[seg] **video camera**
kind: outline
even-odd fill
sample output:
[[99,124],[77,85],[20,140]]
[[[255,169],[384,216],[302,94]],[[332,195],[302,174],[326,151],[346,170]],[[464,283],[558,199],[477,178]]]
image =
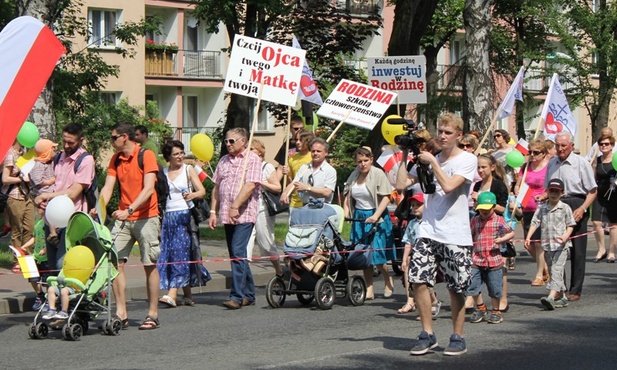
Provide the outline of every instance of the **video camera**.
[[426,143],[425,138],[417,137],[414,133],[418,130],[418,125],[412,120],[408,120],[401,118],[390,118],[387,123],[398,126],[400,123],[407,132],[406,134],[401,134],[394,137],[394,143],[403,149],[410,150],[418,167],[417,172],[419,182],[424,193],[431,194],[436,191],[436,187],[434,183],[434,174],[429,166],[418,161],[416,159],[420,152],[420,144]]

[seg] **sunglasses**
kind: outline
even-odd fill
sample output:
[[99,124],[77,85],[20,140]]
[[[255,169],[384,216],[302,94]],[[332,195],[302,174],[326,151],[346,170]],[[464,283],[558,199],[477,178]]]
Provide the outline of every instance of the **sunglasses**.
[[461,143],[460,145],[459,143],[459,148],[465,149],[466,148],[472,148],[474,147],[470,144],[465,144]]
[[493,137],[495,138],[502,137],[502,135],[500,134],[495,134]]
[[120,137],[124,135],[125,134],[120,134],[122,135],[111,135],[110,138],[111,141],[114,142]]
[[309,186],[313,186],[314,184],[314,179],[312,174],[310,174],[307,180],[307,182]]
[[224,143],[226,144],[230,144],[232,145],[236,143],[239,139],[224,139]]
[[603,142],[598,144],[600,145],[598,146],[609,146],[612,144],[609,142]]
[[536,156],[544,153],[541,151],[531,150],[533,151],[528,152],[532,155]]

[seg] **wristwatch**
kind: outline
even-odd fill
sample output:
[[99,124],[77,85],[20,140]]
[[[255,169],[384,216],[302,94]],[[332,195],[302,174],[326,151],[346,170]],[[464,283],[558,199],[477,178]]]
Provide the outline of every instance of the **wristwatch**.
[[127,209],[128,213],[129,216],[133,214],[134,213],[134,209],[133,208],[129,206]]

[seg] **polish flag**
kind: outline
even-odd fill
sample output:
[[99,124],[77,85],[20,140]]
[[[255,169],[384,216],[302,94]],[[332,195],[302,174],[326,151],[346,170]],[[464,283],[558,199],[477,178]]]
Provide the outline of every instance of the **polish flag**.
[[10,21],[0,33],[0,155],[4,157],[13,143],[21,127],[26,120],[36,100],[45,86],[59,59],[65,52],[65,48],[51,30],[35,18],[27,16],[23,16]]
[[519,192],[516,199],[516,202],[524,207],[526,207],[530,200],[531,200],[532,192],[528,185],[526,183],[522,183],[521,188],[520,186]]
[[194,168],[201,182],[205,181],[208,177],[207,173],[204,171],[203,170],[200,166],[194,165]]
[[519,139],[519,140],[516,144],[514,149],[519,151],[520,152],[525,156],[526,156],[529,154],[528,143],[525,139]]

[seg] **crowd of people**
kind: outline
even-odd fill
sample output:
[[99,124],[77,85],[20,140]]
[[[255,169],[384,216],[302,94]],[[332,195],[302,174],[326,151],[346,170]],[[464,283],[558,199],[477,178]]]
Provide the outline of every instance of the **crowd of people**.
[[[585,275],[586,229],[590,211],[599,247],[594,262],[615,262],[617,245],[617,196],[611,196],[616,184],[612,158],[616,143],[611,130],[606,128],[586,159],[575,153],[573,138],[567,131],[556,134],[554,141],[535,139],[530,142],[527,161],[521,168],[513,168],[506,162],[507,154],[514,149],[507,130],[494,130],[494,149],[480,149],[478,132],[463,133],[463,119],[448,112],[438,118],[435,138],[422,131],[421,148],[413,163],[429,166],[436,190],[422,191],[420,168],[406,164],[409,148],[400,148],[404,161],[398,168],[395,185],[375,162],[371,148],[359,147],[354,154],[356,167],[346,181],[342,206],[345,217],[353,220],[350,241],[361,241],[374,225],[377,230],[372,238],[372,266],[362,271],[367,285],[366,300],[375,299],[374,270],[380,271],[384,281],[383,298],[390,298],[395,288],[385,262],[396,259],[392,224],[388,210],[394,190],[407,195],[411,214],[402,238],[403,250],[402,263],[406,300],[398,314],[418,311],[422,329],[410,354],[423,355],[438,345],[432,322],[442,306],[433,289],[437,283],[445,283],[449,293],[453,329],[444,355],[459,355],[468,351],[463,330],[467,313],[471,322],[501,323],[509,307],[507,297],[507,272],[516,269],[515,257],[502,257],[502,249],[514,236],[513,228],[519,219],[524,226],[524,246],[537,265],[530,285],[547,287],[548,293],[539,303],[550,311],[581,299]],[[117,183],[120,195],[111,232],[119,259],[119,275],[113,282],[117,315],[126,329],[129,325],[126,303],[126,279],[123,268],[136,241],[139,245],[140,260],[145,272],[149,307],[140,331],[159,328],[158,306],[195,305],[190,288],[205,284],[212,277],[200,261],[198,222],[192,212],[196,201],[206,198],[206,191],[194,168],[186,164],[183,142],[167,140],[161,151],[166,166],[160,166],[157,146],[148,138],[147,128],[122,122],[113,126],[109,138],[114,150],[99,197],[110,200]],[[255,246],[271,260],[277,277],[286,274],[274,238],[274,217],[267,212],[263,192],[280,193],[280,203],[288,204],[290,213],[309,204],[333,202],[338,174],[328,160],[329,143],[305,129],[302,120],[294,117],[290,123],[291,144],[278,152],[274,164],[266,162],[266,146],[258,139],[249,142],[249,133],[240,127],[227,131],[223,142],[228,153],[221,157],[214,172],[208,226],[213,229],[223,224],[231,265],[231,290],[223,305],[233,310],[256,304],[256,290],[249,263]],[[66,229],[52,225],[44,219],[44,209],[53,198],[66,195],[74,202],[75,209],[96,216],[96,208],[89,207],[84,193],[95,179],[95,160],[83,147],[84,137],[80,125],[70,123],[62,130],[62,150],[54,155],[57,144],[43,138],[35,147],[36,165],[27,177],[15,166],[24,149],[16,140],[5,158],[2,172],[3,190],[8,196],[6,213],[13,246],[34,254],[50,273],[62,269]],[[154,187],[161,173],[170,190],[163,208]],[[59,311],[54,301],[43,317],[66,319],[65,303]],[[45,292],[39,282],[31,281],[37,294],[35,310],[43,305]],[[531,199],[522,206],[514,199],[524,187],[531,191]],[[481,294],[483,284],[487,287],[491,308],[487,308]],[[565,279],[566,258],[571,259],[570,284]],[[51,287],[49,297],[67,294]],[[609,246],[604,245],[604,231],[610,230]]]

